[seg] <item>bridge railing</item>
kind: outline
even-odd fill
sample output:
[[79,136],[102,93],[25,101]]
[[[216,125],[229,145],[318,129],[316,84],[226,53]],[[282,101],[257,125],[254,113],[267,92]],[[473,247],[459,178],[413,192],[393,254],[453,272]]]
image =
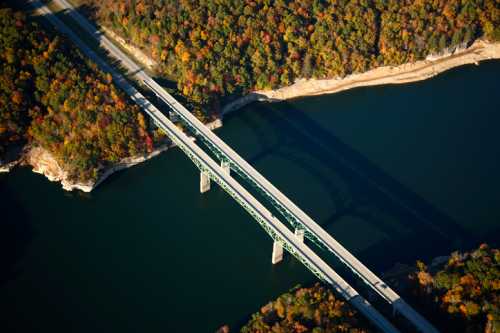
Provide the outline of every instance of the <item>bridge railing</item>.
[[259,173],[206,127],[180,103],[153,80],[146,79],[142,82],[148,87],[176,113],[184,124],[196,137],[202,141],[219,160],[229,163],[232,170],[259,192],[293,227],[304,230],[304,235],[320,248],[331,252],[358,277],[386,301],[393,306],[394,310],[402,314],[422,332],[439,332],[429,322],[411,307],[395,292],[384,282],[373,273],[337,241],[326,232],[313,220],[277,189]]
[[[210,142],[214,149],[226,159],[237,172],[254,182],[255,186],[259,187],[261,192],[266,193],[273,203],[280,206],[278,210],[295,226],[299,226],[306,230],[306,235],[318,243],[326,243],[317,236],[317,230],[313,230],[316,225],[309,217],[310,221],[314,223],[313,227],[304,223],[304,216],[308,217],[297,207],[228,146],[208,129],[181,104],[177,101],[145,73],[140,69],[135,71],[137,76],[169,105],[172,109],[176,111],[182,120],[191,127],[195,135],[204,138],[206,142]],[[70,30],[41,3],[36,0],[30,0],[31,5],[36,3],[36,7],[46,14],[48,19],[56,26],[68,34],[83,51],[98,63],[107,71],[111,72],[116,81],[138,104],[143,106],[145,110],[155,121],[167,127],[172,126],[173,130],[171,139],[181,147],[187,148],[175,140],[175,130],[184,134],[148,101],[119,74],[113,70],[93,52]],[[62,7],[69,10],[69,15],[76,21],[105,47],[120,58],[128,66],[138,66],[103,35],[96,33],[97,29],[93,26],[82,16],[65,0],[53,0]],[[364,277],[355,267],[350,264],[350,257],[346,260],[341,257],[345,254],[334,252],[342,262],[349,266],[355,272],[368,284],[378,290],[376,286]],[[387,322],[381,327],[393,327],[378,313],[378,321]],[[284,245],[287,250],[292,251],[294,247],[285,241]],[[287,205],[294,208],[302,216],[298,216],[289,209]],[[192,146],[185,152],[192,159]],[[332,271],[330,276],[336,276],[337,281],[344,281]],[[330,282],[334,288],[338,288],[334,279]],[[167,121],[167,126],[161,122],[163,116]],[[199,163],[191,160],[200,168],[204,165]],[[364,313],[371,313],[361,307],[360,311]],[[220,178],[214,176],[214,181],[219,183]],[[224,147],[225,153],[221,150],[217,146]],[[314,266],[304,263],[309,268]],[[341,249],[349,254],[342,246]],[[318,274],[317,268],[313,273]],[[218,166],[216,163],[216,168],[211,170],[217,170]],[[291,233],[286,227],[286,232]],[[206,155],[211,162],[215,163]],[[202,153],[206,154],[198,147]],[[372,318],[376,322],[377,318]],[[265,225],[272,226],[268,223]],[[317,257],[312,251],[313,255]]]

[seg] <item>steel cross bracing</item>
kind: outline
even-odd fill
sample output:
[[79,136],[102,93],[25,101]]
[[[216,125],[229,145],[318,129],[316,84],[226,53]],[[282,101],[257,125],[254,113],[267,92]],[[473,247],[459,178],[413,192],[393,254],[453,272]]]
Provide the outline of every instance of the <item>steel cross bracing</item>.
[[[246,172],[236,163],[231,160],[226,154],[203,135],[189,122],[183,117],[181,117],[181,121],[190,132],[198,139],[221,161],[229,163],[231,170],[235,172],[243,179],[247,182],[271,203],[274,208],[281,213],[284,218],[295,228],[302,229],[305,231],[305,236],[322,249],[328,250],[328,247],[318,238],[297,218],[283,205],[279,202],[261,186]],[[146,80],[145,84],[149,86]],[[156,96],[161,99],[160,95]],[[164,100],[169,106],[168,102]],[[175,110],[173,107],[170,108]]]
[[293,233],[289,230],[235,180],[223,171],[221,167],[214,161],[184,133],[178,128],[139,92],[118,73],[110,67],[75,35],[64,23],[54,16],[46,6],[37,0],[30,0],[29,3],[35,7],[37,12],[41,13],[58,29],[69,36],[85,54],[113,76],[114,82],[124,90],[153,120],[168,136],[193,162],[202,172],[206,172],[212,180],[216,182],[252,216],[274,240],[280,242],[286,250],[296,257],[300,261],[316,276],[321,280],[329,284],[341,295],[384,332],[397,333],[397,329],[389,322],[320,258],[304,244],[296,239]]
[[[285,218],[294,228],[303,229],[305,232],[305,236],[322,249],[328,250],[328,248],[323,241],[322,241],[311,232],[308,227],[301,222],[293,213],[277,200],[247,172],[241,168],[239,164],[235,162],[215,144],[196,128],[194,124],[181,113],[176,113],[179,117],[185,127],[198,139],[221,161],[228,162],[232,171],[236,172],[239,176],[247,182],[270,202],[272,206],[282,214]],[[155,95],[168,105],[170,109],[176,112],[176,106],[170,101],[161,95],[156,93]],[[142,82],[155,93],[155,89],[148,80]]]
[[[327,248],[337,256],[339,260],[345,264],[364,281],[385,299],[392,304],[395,310],[403,315],[408,319],[422,332],[438,332],[435,328],[411,308],[394,292],[336,241],[321,228],[310,218],[263,177],[235,152],[216,136],[188,111],[183,105],[179,103],[119,49],[82,16],[65,0],[53,0],[61,7],[69,10],[69,15],[74,19],[98,41],[100,45],[109,51],[111,55],[118,58],[129,71],[134,73],[135,77],[144,83],[176,112],[183,122],[187,124],[196,136],[209,143],[208,147],[221,159],[230,163],[232,169],[245,179],[249,180],[252,185],[256,188],[296,227],[303,229],[308,237],[321,246]],[[44,6],[36,0],[31,0],[30,3],[36,3],[40,7]],[[157,119],[153,116],[151,117],[158,123]],[[107,64],[104,69],[109,71]],[[121,78],[116,81],[124,80]]]
[[[188,129],[208,147],[221,161],[228,162],[233,170],[260,192],[294,227],[304,230],[307,237],[322,248],[327,249],[332,253],[356,275],[392,306],[394,311],[403,315],[421,332],[437,333],[438,331],[435,327],[409,305],[384,282],[373,273],[337,241],[268,181],[211,131],[207,128],[181,104],[169,94],[151,78],[141,80],[149,88],[175,112]],[[225,148],[224,152],[221,147]]]
[[[307,237],[322,248],[327,249],[386,301],[393,306],[394,311],[400,313],[411,322],[422,332],[438,333],[437,329],[410,306],[395,292],[356,258],[337,241],[327,233],[308,216],[296,206],[236,153],[228,147],[229,154],[221,149],[221,145],[227,147],[223,142],[202,124],[198,125],[199,121],[181,104],[153,80],[149,78],[141,81],[148,87],[176,113],[186,127],[212,151],[221,161],[228,162],[233,170],[256,189],[296,228],[303,229]],[[283,202],[287,202],[301,217],[292,212]],[[268,190],[270,188],[283,199],[279,199]],[[241,168],[242,163],[247,169]],[[241,161],[236,163],[235,158]],[[267,189],[263,185],[267,185]]]
[[[438,330],[410,306],[386,284],[367,269],[363,270],[358,269],[342,254],[337,250],[340,248],[347,252],[342,246],[329,235],[330,244],[328,244],[321,238],[306,224],[262,186],[247,172],[236,163],[233,160],[197,129],[179,113],[177,113],[185,126],[221,161],[229,163],[232,171],[236,172],[241,178],[247,182],[272,204],[272,206],[295,228],[305,230],[304,235],[321,249],[330,251],[345,265],[355,274],[382,297],[386,301],[393,306],[394,311],[402,314],[413,323],[420,323],[416,326],[423,332],[438,332]],[[171,109],[176,110],[174,106],[157,94],[163,101],[169,105]],[[145,84],[152,88],[146,81]]]
[[[321,280],[325,282],[329,280],[321,271],[306,258],[300,255],[295,246],[278,234],[268,221],[264,218],[238,194],[228,186],[226,182],[220,178],[219,173],[214,172],[200,156],[202,153],[195,154],[192,148],[185,143],[191,140],[172,123],[138,91],[126,82],[124,78],[110,67],[106,65],[105,69],[111,72],[116,83],[130,95],[134,101],[144,109],[152,118],[155,124],[164,131],[167,136],[185,153],[201,172],[206,172],[210,177],[214,181],[218,184],[246,210],[263,228],[270,236],[274,240],[283,244],[284,248],[296,257],[300,261],[316,276]],[[357,295],[355,293],[342,291],[335,288],[348,299]],[[88,56],[94,59],[98,57],[94,52],[85,49]],[[64,33],[70,34],[69,30],[65,30]],[[51,17],[50,21],[57,18]],[[171,126],[165,126],[168,122]],[[205,160],[210,159],[206,155]],[[78,46],[83,47],[83,43]],[[186,138],[181,139],[182,135]],[[276,222],[278,220],[273,217]],[[213,162],[218,167],[217,163]],[[103,61],[100,65],[104,64]]]

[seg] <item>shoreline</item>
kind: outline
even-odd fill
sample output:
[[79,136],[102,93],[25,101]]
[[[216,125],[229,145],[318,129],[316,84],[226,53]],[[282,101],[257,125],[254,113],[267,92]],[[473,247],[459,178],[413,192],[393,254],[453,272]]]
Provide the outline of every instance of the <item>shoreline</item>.
[[17,159],[0,165],[0,173],[9,173],[15,166],[32,166],[32,172],[43,175],[51,182],[59,182],[65,191],[79,190],[88,193],[93,190],[115,172],[126,169],[146,161],[159,155],[163,152],[175,146],[173,143],[166,143],[157,147],[150,153],[132,157],[125,158],[113,165],[103,169],[96,181],[82,182],[76,182],[68,180],[67,172],[59,165],[50,152],[40,147],[35,147],[25,146]]
[[426,80],[453,68],[469,64],[474,64],[478,65],[481,60],[500,59],[500,43],[492,43],[477,39],[470,47],[462,49],[458,48],[442,55],[430,55],[424,60],[397,66],[383,66],[361,73],[352,74],[343,78],[327,79],[299,79],[292,85],[274,90],[264,90],[252,92],[225,105],[220,112],[224,116],[241,108],[253,102],[278,102],[301,97],[314,96],[326,94],[331,94],[359,87],[394,84],[402,84]]
[[16,160],[4,163],[0,161],[0,173],[7,173],[11,171],[20,161],[20,159],[16,159]]
[[74,189],[78,189],[84,192],[90,192],[98,186],[114,173],[129,168],[153,158],[159,155],[163,152],[175,146],[175,145],[171,143],[169,144],[164,144],[154,149],[151,153],[141,156],[125,158],[113,166],[112,166],[105,170],[93,184],[89,187],[82,189],[81,185],[77,183],[67,185],[63,182],[61,182],[64,190],[68,191],[72,191]]
[[[453,68],[471,64],[479,65],[479,62],[494,59],[500,59],[500,42],[489,42],[482,39],[477,39],[468,47],[456,46],[445,50],[438,54],[430,54],[423,60],[395,66],[381,66],[362,73],[355,73],[342,77],[330,79],[297,79],[292,85],[272,90],[260,90],[251,92],[246,95],[238,97],[233,101],[223,105],[220,111],[220,121],[225,116],[253,102],[279,102],[296,98],[331,94],[355,88],[371,86],[395,84],[403,84],[421,81],[431,78]],[[129,52],[139,64],[150,69],[154,68],[158,63],[142,50],[130,43],[107,27],[100,25],[101,30],[109,38]]]
[[[223,117],[253,102],[279,102],[296,98],[336,93],[354,88],[381,85],[410,83],[428,79],[453,68],[469,64],[479,65],[480,60],[500,59],[500,42],[492,43],[477,39],[472,45],[466,48],[456,48],[451,52],[439,55],[430,55],[424,60],[397,66],[383,66],[361,73],[351,74],[343,78],[327,79],[299,79],[292,85],[274,90],[265,90],[252,92],[233,101],[223,106],[220,112],[220,117],[205,125],[212,130],[222,127]],[[81,183],[68,181],[65,173],[49,153],[38,148],[26,147],[17,159],[0,165],[0,173],[10,172],[16,165],[29,165],[33,166],[33,172],[42,174],[51,181],[56,181],[60,182],[64,190],[70,191],[77,189],[89,193],[99,185],[113,173],[133,166],[146,161],[176,145],[171,143],[160,146],[147,155],[126,158],[104,170],[95,182]],[[130,52],[139,53],[135,48],[131,50],[129,45],[123,40],[117,40],[115,35],[107,29],[103,31],[115,41]],[[155,62],[143,53],[139,60],[142,65],[150,68]],[[150,60],[149,64],[144,58]]]
[[[40,174],[46,177],[49,181],[61,183],[63,190],[68,191],[78,190],[88,193],[92,191],[114,173],[129,168],[153,158],[170,149],[177,146],[172,142],[168,142],[160,145],[154,149],[151,153],[132,157],[125,158],[115,164],[103,169],[96,181],[82,182],[76,182],[68,180],[67,173],[63,168],[61,168],[50,152],[40,147],[32,147],[27,145],[19,152],[18,157],[8,162],[4,162],[0,161],[0,173],[8,173],[17,166],[32,166],[32,172]],[[205,125],[212,130],[222,127],[222,120],[219,118]]]

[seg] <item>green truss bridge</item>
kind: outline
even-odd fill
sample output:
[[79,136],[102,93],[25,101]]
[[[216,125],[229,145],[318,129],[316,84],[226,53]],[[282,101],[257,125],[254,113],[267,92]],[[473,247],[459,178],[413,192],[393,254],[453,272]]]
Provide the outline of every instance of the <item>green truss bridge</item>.
[[[92,37],[127,69],[138,81],[142,83],[161,99],[169,108],[171,117],[180,120],[186,128],[216,156],[218,162],[215,161],[119,73],[95,53],[67,26],[53,14],[47,6],[37,0],[28,0],[34,9],[59,30],[70,38],[82,51],[105,71],[111,73],[115,83],[123,89],[191,160],[200,169],[200,192],[209,191],[211,181],[215,182],[245,209],[263,228],[273,240],[272,262],[277,264],[282,258],[284,249],[294,256],[321,280],[330,285],[383,332],[393,333],[399,331],[309,247],[304,242],[304,237],[308,238],[321,249],[331,252],[368,286],[392,306],[394,311],[402,315],[421,332],[438,333],[436,328],[410,306],[395,292],[290,200],[193,115],[158,84],[131,59],[88,21],[66,0],[53,0],[54,4],[66,11],[69,17]],[[246,184],[256,191],[294,228],[294,233],[287,227],[237,181],[230,175],[231,171],[237,173]]]

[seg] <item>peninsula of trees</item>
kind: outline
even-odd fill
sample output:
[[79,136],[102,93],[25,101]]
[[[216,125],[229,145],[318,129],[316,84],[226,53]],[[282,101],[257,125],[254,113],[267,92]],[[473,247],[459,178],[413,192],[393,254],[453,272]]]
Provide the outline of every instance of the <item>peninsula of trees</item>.
[[102,0],[83,0],[98,21],[146,52],[159,63],[158,73],[177,82],[179,90],[191,101],[208,109],[217,109],[222,97],[242,95],[254,90],[271,89],[289,85],[299,78],[333,78],[361,72],[383,65],[397,65],[418,60],[460,45],[466,45],[479,38],[494,41],[500,41],[500,3],[496,0],[286,0],[179,0],[140,0],[124,1]]
[[96,65],[85,59],[69,41],[43,28],[20,12],[7,8],[0,9],[0,161],[12,147],[26,145],[45,148],[68,174],[70,179],[77,181],[96,180],[101,169],[119,161],[126,157],[142,154],[153,149],[154,135],[148,131],[144,116],[139,112],[139,108],[128,101],[124,94],[114,86],[111,76],[98,70]]
[[500,250],[491,248],[483,243],[479,248],[473,251],[462,253],[456,252],[452,253],[444,267],[435,272],[430,271],[423,262],[417,262],[417,272],[411,277],[416,281],[418,297],[426,302],[428,307],[433,308],[447,321],[450,331],[459,332],[478,332],[491,333],[500,332]]
[[[442,332],[468,333],[494,333],[500,331],[500,251],[483,244],[477,249],[463,253],[453,252],[443,266],[428,268],[423,262],[418,261],[411,274],[405,274],[401,277],[410,287],[414,301],[418,301],[420,305],[417,310],[425,312],[427,318],[437,325]],[[243,327],[239,328],[239,333],[249,333],[310,332],[314,333],[331,332],[370,332],[374,331],[361,315],[340,299],[327,287],[317,284],[309,288],[296,288],[263,306]],[[217,332],[230,332],[229,327],[225,326]]]
[[329,288],[317,284],[310,288],[297,288],[288,293],[283,294],[274,301],[261,308],[260,312],[253,314],[251,319],[245,326],[241,328],[241,333],[266,333],[311,332],[315,333],[330,332],[368,333],[374,331],[368,328],[369,326],[357,313],[354,309],[342,300],[338,299]]
[[[147,52],[158,64],[159,75],[175,81],[194,113],[202,119],[211,110],[218,111],[220,103],[256,90],[277,88],[290,85],[298,78],[335,78],[385,65],[397,65],[421,59],[459,45],[466,45],[479,38],[491,41],[500,41],[500,3],[496,0],[247,0],[131,0],[123,1],[101,0],[81,0],[99,22]],[[0,17],[0,162],[11,147],[27,144],[41,147],[52,154],[73,180],[95,180],[102,169],[124,158],[151,151],[156,133],[148,131],[143,114],[112,84],[112,78],[87,60],[68,41],[41,27],[21,14],[2,8]]]

